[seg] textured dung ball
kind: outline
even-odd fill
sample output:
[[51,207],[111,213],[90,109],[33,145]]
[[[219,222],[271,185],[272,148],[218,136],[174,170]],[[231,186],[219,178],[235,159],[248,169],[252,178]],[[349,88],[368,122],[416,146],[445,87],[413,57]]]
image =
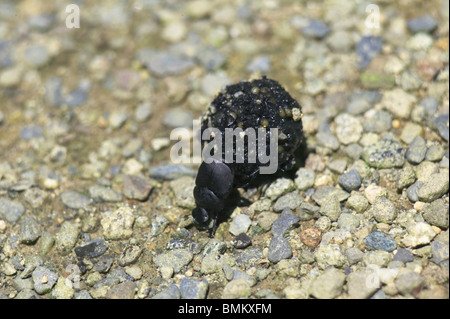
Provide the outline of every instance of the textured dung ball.
[[[259,167],[265,166],[256,155],[256,162],[249,161],[249,145],[246,140],[244,147],[244,163],[236,163],[236,141],[232,150],[234,162],[225,161],[225,154],[231,150],[225,148],[224,136],[226,128],[245,130],[251,128],[258,132],[258,128],[265,128],[266,142],[266,154],[270,155],[270,128],[278,128],[278,170],[285,171],[291,169],[294,163],[294,153],[304,140],[302,128],[302,116],[301,107],[278,82],[262,76],[260,80],[244,81],[225,87],[212,102],[202,118],[202,137],[206,128],[217,128],[222,134],[222,161],[233,167],[235,176],[235,186],[239,187],[247,184],[258,175]],[[250,148],[251,153],[254,148]]]

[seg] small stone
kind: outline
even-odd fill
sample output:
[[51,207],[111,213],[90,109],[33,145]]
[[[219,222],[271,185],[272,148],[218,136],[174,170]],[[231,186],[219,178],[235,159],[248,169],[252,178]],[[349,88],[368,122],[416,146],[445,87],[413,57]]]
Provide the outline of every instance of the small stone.
[[351,209],[360,214],[364,212],[368,208],[369,204],[368,200],[362,195],[359,193],[357,193],[356,192],[351,194],[346,203],[346,207],[350,208]]
[[398,210],[394,204],[394,203],[385,197],[377,197],[371,209],[372,213],[374,217],[378,222],[390,224],[394,221],[398,214]]
[[293,215],[289,209],[284,209],[279,218],[274,221],[271,228],[271,231],[274,236],[284,236],[284,234],[295,227],[297,227],[300,219],[296,216]]
[[89,189],[90,196],[93,200],[103,202],[118,202],[122,201],[122,195],[114,190],[104,186],[96,185],[92,185]]
[[186,277],[181,280],[180,287],[181,298],[186,299],[204,299],[206,298],[209,286],[208,281],[205,279],[193,277]]
[[369,203],[374,204],[375,202],[378,197],[383,197],[387,196],[387,194],[386,190],[382,187],[375,184],[369,184],[371,185],[367,186],[364,192],[365,196],[369,202]]
[[403,129],[400,137],[405,143],[409,144],[414,141],[415,138],[421,135],[423,131],[421,126],[417,124],[409,122],[403,127]]
[[320,216],[316,221],[314,225],[315,228],[321,232],[324,233],[328,232],[330,230],[332,222],[331,221],[328,217],[324,216]]
[[136,287],[136,283],[131,281],[127,281],[127,282],[118,283],[118,284],[111,287],[107,292],[105,296],[105,298],[110,299],[134,299]]
[[407,228],[407,235],[403,238],[402,243],[404,246],[413,248],[419,246],[425,245],[430,243],[432,239],[436,236],[436,233],[432,227],[428,224],[424,222],[417,222],[415,223],[411,223]]
[[424,51],[429,49],[433,44],[433,38],[428,34],[422,32],[418,32],[420,33],[417,33],[406,42],[406,46],[405,47],[410,50],[417,51]]
[[314,201],[321,206],[328,203],[329,204],[332,196],[335,196],[339,202],[345,201],[350,195],[349,193],[339,188],[337,188],[330,186],[320,186],[315,189],[315,193],[311,196]]
[[251,289],[250,285],[246,279],[235,279],[227,283],[227,284],[224,288],[222,294],[222,299],[232,299],[247,298],[249,297],[251,293]]
[[79,260],[82,260],[87,257],[90,258],[95,258],[99,257],[104,254],[107,250],[108,246],[103,238],[99,238],[87,242],[79,246],[74,249],[76,255]]
[[20,227],[19,240],[21,243],[28,244],[33,244],[37,241],[41,234],[41,230],[37,221],[33,216],[26,216],[24,217],[23,217],[20,223]]
[[291,258],[292,254],[292,250],[290,246],[288,241],[282,236],[276,236],[274,237],[273,237],[269,245],[269,249],[268,256],[269,261],[273,263],[277,263],[283,259]]
[[150,102],[143,102],[138,105],[135,111],[135,117],[138,122],[144,122],[148,120],[152,114],[153,110],[152,105]]
[[356,230],[359,226],[361,221],[360,216],[350,213],[342,213],[339,217],[338,222],[338,226],[340,229],[344,229],[352,232]]
[[291,179],[285,178],[279,178],[274,182],[266,189],[265,196],[266,196],[273,200],[277,199],[277,198],[286,193],[293,190],[295,186],[294,187],[294,183]]
[[151,226],[152,224],[151,236],[154,237],[158,236],[164,232],[169,223],[169,221],[165,216],[161,215],[154,215],[152,218]]
[[317,247],[320,243],[322,238],[321,233],[318,229],[313,228],[309,228],[304,230],[300,233],[300,240],[306,245],[310,247]]
[[316,250],[314,255],[318,265],[321,269],[325,269],[330,266],[340,268],[344,266],[347,260],[344,254],[343,254],[339,245],[335,244],[323,245],[322,243]]
[[442,145],[438,144],[432,144],[428,149],[425,158],[428,161],[436,162],[442,160],[445,154],[445,150]]
[[122,252],[117,262],[122,267],[130,265],[136,262],[142,253],[142,249],[137,245],[133,245],[126,247]]
[[263,212],[257,216],[257,223],[259,227],[260,227],[266,232],[270,230],[275,220],[279,218],[279,215],[271,212]]
[[322,202],[320,209],[320,213],[325,216],[326,216],[332,221],[337,221],[342,212],[341,208],[340,203],[337,196],[336,195],[332,195]]
[[148,198],[152,188],[151,180],[145,177],[140,176],[136,175],[125,175],[123,178],[123,191],[124,195],[128,198],[137,200],[144,201]]
[[428,14],[424,15],[407,21],[407,26],[410,32],[414,33],[423,32],[431,33],[432,32],[438,27],[438,23],[433,17]]
[[439,227],[446,230],[449,226],[449,204],[445,200],[440,198],[434,201],[429,204],[425,204],[422,210],[422,214],[425,220],[430,224]]
[[395,254],[393,258],[393,261],[400,261],[406,264],[406,263],[414,261],[414,257],[410,250],[409,250],[405,248],[399,248]]
[[363,36],[358,43],[356,48],[357,60],[357,64],[360,69],[367,67],[375,56],[379,54],[381,51],[383,43],[381,38],[376,36]]
[[265,55],[261,55],[263,56],[258,56],[254,58],[250,62],[247,66],[247,71],[250,72],[259,72],[265,74],[270,72],[271,65],[269,56]]
[[315,278],[311,284],[309,291],[312,296],[319,299],[331,299],[335,298],[341,294],[342,290],[346,277],[344,273],[333,267],[332,267],[325,270],[322,274]]
[[34,284],[34,289],[38,294],[42,295],[47,293],[50,292],[53,287],[56,283],[59,277],[60,276],[56,273],[43,266],[39,266],[33,271],[32,276]]
[[101,214],[101,225],[103,229],[103,236],[108,240],[114,240],[127,239],[132,235],[133,229],[134,220],[133,209],[129,207],[124,206],[112,212],[107,211]]
[[320,145],[330,149],[334,151],[338,150],[340,145],[339,140],[335,135],[328,131],[319,131],[316,135],[317,140],[319,144]]
[[286,208],[290,208],[288,209],[294,210],[299,207],[303,200],[301,196],[297,193],[296,192],[292,192],[281,196],[277,200],[273,206],[273,211],[278,212],[282,211]]
[[174,193],[175,199],[176,204],[181,207],[192,209],[196,206],[194,197],[193,193],[195,186],[195,180],[191,177],[185,176],[174,180],[170,182],[170,187]]
[[313,187],[314,185],[315,180],[315,176],[314,171],[308,168],[301,168],[296,172],[296,177],[294,181],[297,188],[301,191],[303,191]]
[[351,247],[345,251],[345,254],[347,258],[350,265],[353,265],[359,262],[363,259],[364,255],[364,253],[359,249],[355,247]]
[[397,248],[397,244],[395,240],[389,235],[385,233],[378,231],[372,231],[364,240],[365,243],[367,248],[373,250],[381,250],[389,252],[391,252]]
[[251,238],[247,235],[244,233],[242,233],[237,236],[236,236],[235,240],[232,241],[233,246],[238,249],[244,249],[251,245]]
[[49,60],[50,56],[48,51],[45,46],[39,45],[32,45],[25,50],[25,61],[32,66],[37,67],[37,68],[42,66],[46,64]]
[[367,164],[372,167],[379,168],[387,168],[402,167],[404,163],[405,159],[405,151],[399,142],[394,141],[390,139],[384,139],[377,143],[366,146],[363,151],[362,157]]
[[189,264],[193,258],[193,254],[189,250],[185,249],[176,249],[170,251],[166,253],[158,254],[160,255],[155,256],[154,261],[158,268],[165,267],[171,267],[174,271],[176,273],[180,272],[181,268]]
[[363,124],[364,132],[381,133],[386,132],[390,130],[392,126],[392,116],[389,112],[382,110],[374,110],[367,113]]
[[138,60],[142,62],[149,70],[157,76],[161,77],[169,75],[173,75],[180,74],[186,71],[195,65],[194,61],[190,58],[186,56],[181,56],[169,51],[159,51],[151,49],[145,48],[138,51],[137,54]]
[[416,98],[415,96],[405,92],[404,90],[398,88],[391,90],[384,93],[383,98],[381,102],[387,109],[389,111],[397,117],[407,119],[411,112],[413,106],[416,102]]
[[430,202],[435,200],[439,198],[449,191],[449,178],[448,174],[440,173],[435,173],[430,175],[429,179],[419,188],[417,192],[418,198],[422,201],[426,202]]
[[378,285],[371,284],[373,285],[368,284],[371,279],[371,273],[366,271],[358,271],[350,273],[347,277],[347,288],[348,294],[350,299],[368,299],[379,289]]
[[448,262],[449,258],[449,244],[438,240],[434,240],[431,244],[432,259],[435,263],[440,264],[445,261],[447,260]]
[[362,131],[363,133],[363,128],[359,120],[355,117],[351,115],[345,113],[339,115],[335,118],[336,128],[335,127],[337,137],[342,144],[347,145],[353,143],[357,143],[361,137]]
[[432,122],[432,127],[437,130],[442,138],[448,142],[449,140],[449,115],[448,113],[446,114],[442,114],[436,117]]
[[152,178],[163,180],[173,180],[185,176],[196,177],[196,171],[190,167],[185,165],[174,165],[168,164],[166,165],[162,165],[151,167],[149,173]]
[[124,111],[113,111],[110,115],[108,119],[109,126],[113,129],[118,129],[124,125],[127,120],[129,116],[128,112]]
[[427,150],[426,141],[420,136],[416,136],[412,142],[410,144],[406,152],[406,157],[409,162],[413,164],[418,164],[422,162],[425,158],[425,157]]
[[215,48],[209,46],[205,46],[202,50],[201,54],[197,57],[200,63],[206,70],[211,71],[215,70],[221,67],[226,61],[226,56]]
[[419,188],[423,185],[423,182],[419,180],[418,180],[415,182],[407,188],[406,193],[408,198],[411,202],[415,202],[419,201],[418,192]]
[[378,266],[382,268],[385,267],[391,262],[392,258],[392,254],[389,252],[381,250],[376,250],[374,251],[369,251],[364,254],[363,258],[363,262],[365,266],[374,265]]
[[396,185],[397,189],[401,190],[413,184],[416,180],[416,176],[415,172],[413,168],[409,166],[406,166],[399,171],[397,176]]
[[69,278],[59,277],[57,282],[53,289],[52,288],[51,294],[52,298],[59,299],[71,299],[74,295],[75,291],[71,282]]
[[21,138],[27,141],[28,141],[35,138],[39,138],[43,137],[43,131],[41,126],[35,125],[31,125],[23,128],[20,133]]
[[246,233],[251,224],[251,220],[247,215],[243,214],[238,214],[240,215],[235,216],[232,221],[230,225],[229,231],[232,235],[236,236],[242,233]]
[[86,209],[89,204],[91,203],[91,199],[75,191],[69,190],[68,191],[64,191],[60,196],[62,202],[68,207],[72,209]]
[[42,256],[46,256],[50,251],[54,244],[55,240],[50,234],[44,231],[41,235],[40,244],[39,254]]
[[63,256],[67,255],[71,252],[77,241],[80,233],[80,227],[78,223],[66,221],[61,225],[61,227],[55,238],[55,244],[56,248]]
[[181,293],[177,285],[175,284],[173,284],[168,287],[168,288],[153,296],[152,299],[180,299],[181,297]]
[[345,159],[337,159],[330,161],[327,166],[332,172],[338,174],[342,174],[344,173],[347,166],[347,160]]
[[193,116],[191,111],[186,110],[179,108],[175,108],[175,109],[168,111],[164,116],[162,120],[162,123],[167,126],[174,128],[183,127],[192,127],[193,123]]
[[353,169],[345,173],[339,177],[338,181],[339,185],[345,189],[346,191],[350,192],[353,190],[358,190],[361,185],[361,177],[357,170]]
[[422,276],[412,271],[408,271],[406,272],[398,275],[395,280],[395,285],[400,293],[404,295],[407,295],[411,293],[422,285],[424,280]]

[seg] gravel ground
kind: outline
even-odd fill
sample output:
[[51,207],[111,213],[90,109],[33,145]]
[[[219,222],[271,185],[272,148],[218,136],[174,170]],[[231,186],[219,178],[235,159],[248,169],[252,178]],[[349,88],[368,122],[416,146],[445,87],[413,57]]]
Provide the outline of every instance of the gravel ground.
[[[378,2],[379,14],[365,12],[370,1],[325,1],[320,5],[312,2],[224,0],[165,1],[153,0],[119,1],[75,1],[80,11],[80,28],[65,27],[76,20],[63,1],[1,1],[0,7],[0,297],[4,299],[51,298],[210,298],[303,298],[449,298],[449,28],[448,1]],[[224,85],[265,75],[280,82],[303,107],[303,124],[308,143],[304,163],[289,174],[252,188],[238,190],[247,203],[235,208],[229,219],[220,224],[214,240],[192,225],[191,210],[195,205],[192,193],[198,164],[178,164],[170,162],[171,129],[191,126]]]

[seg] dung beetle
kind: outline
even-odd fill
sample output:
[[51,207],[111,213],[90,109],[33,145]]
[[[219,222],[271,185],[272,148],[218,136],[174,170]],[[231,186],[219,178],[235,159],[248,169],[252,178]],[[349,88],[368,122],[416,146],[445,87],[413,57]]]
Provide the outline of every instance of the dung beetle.
[[[231,193],[235,188],[244,187],[250,184],[259,174],[264,174],[263,169],[267,163],[258,158],[254,161],[249,160],[255,154],[266,154],[274,151],[276,162],[275,172],[290,170],[295,165],[294,153],[304,141],[302,122],[301,105],[277,82],[264,76],[260,79],[249,81],[244,81],[231,85],[226,86],[214,99],[202,117],[201,133],[202,137],[207,129],[213,128],[220,134],[220,138],[224,139],[229,129],[240,130],[248,143],[238,145],[237,136],[231,140],[232,144],[223,143],[214,151],[221,150],[219,158],[215,157],[203,161],[199,168],[195,183],[194,194],[196,206],[192,213],[196,225],[200,228],[210,228],[210,237],[214,237],[217,226],[217,221],[224,209]],[[258,139],[257,152],[252,147],[249,136],[245,136],[248,129],[263,132],[261,140]],[[272,129],[276,129],[276,148],[272,149],[272,143],[274,136]],[[237,161],[238,149],[243,155],[243,161]],[[208,144],[202,139],[202,150]],[[262,147],[259,141],[265,141]],[[232,160],[230,161],[230,151]]]

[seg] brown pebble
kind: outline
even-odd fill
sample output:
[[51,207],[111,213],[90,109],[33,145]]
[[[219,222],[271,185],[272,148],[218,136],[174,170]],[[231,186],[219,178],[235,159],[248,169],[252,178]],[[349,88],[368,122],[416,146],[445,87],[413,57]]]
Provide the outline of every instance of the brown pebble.
[[321,232],[318,230],[314,228],[310,228],[303,230],[300,235],[300,238],[302,242],[306,245],[310,247],[317,247],[321,241],[322,237],[321,236]]

